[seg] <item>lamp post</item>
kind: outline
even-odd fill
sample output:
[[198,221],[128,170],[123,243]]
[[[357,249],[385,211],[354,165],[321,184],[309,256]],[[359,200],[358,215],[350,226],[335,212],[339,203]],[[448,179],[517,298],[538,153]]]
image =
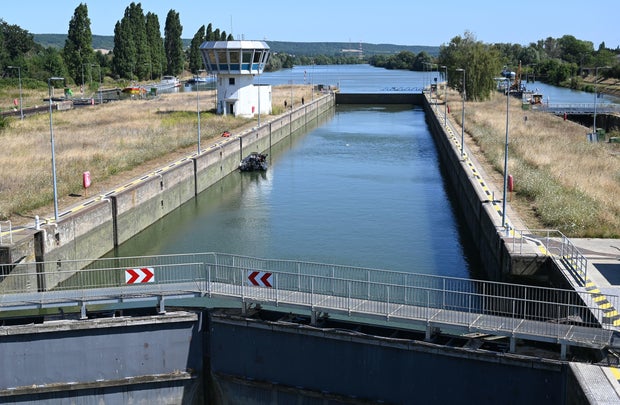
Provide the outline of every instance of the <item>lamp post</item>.
[[260,129],[261,108],[261,104],[260,89],[260,72],[257,72],[258,78],[258,85],[257,89],[258,97],[258,116],[257,125]]
[[102,104],[102,93],[101,89],[102,85],[102,75],[101,66],[97,64],[93,64],[90,66],[94,67],[98,67],[99,73],[99,103]]
[[[436,75],[434,75],[433,79],[435,86],[435,104],[434,102],[435,111],[437,110],[438,92],[438,84],[439,66],[436,64],[433,65],[437,68],[436,73],[437,71]],[[432,88],[432,83],[431,85],[431,90]]]
[[13,69],[17,69],[18,71],[19,92],[20,98],[20,117],[22,121],[24,117],[23,114],[22,91],[21,74],[21,67],[19,66],[7,66],[7,68]]
[[[197,79],[196,83],[197,105],[197,122],[198,126],[197,131],[197,152],[199,156],[201,152],[201,124],[200,117],[199,96],[199,82]],[[201,72],[203,72],[206,70],[198,70],[198,77],[200,77]]]
[[[508,153],[509,131],[509,90],[506,93],[506,122],[505,145],[504,167],[503,186],[503,191],[502,214],[502,228],[505,228],[506,224],[506,206],[508,171]],[[509,78],[505,78],[506,82],[507,90],[509,85]]]
[[444,65],[440,67],[445,70],[445,76],[444,81],[445,79],[444,96],[444,128],[448,127],[447,126],[447,97],[448,77],[448,73],[447,66]]
[[611,67],[609,66],[605,66],[601,67],[596,67],[595,70],[595,82],[594,103],[593,123],[593,135],[591,136],[595,136],[594,134],[597,134],[596,122],[596,118],[597,110],[596,111],[597,104],[597,100],[598,94],[597,90],[598,70],[601,69],[608,69]]
[[64,77],[50,77],[48,80],[49,102],[50,131],[51,152],[52,156],[52,164],[53,186],[54,210],[54,214],[55,222],[58,222],[58,212],[57,189],[56,166],[55,159],[54,133],[53,132],[52,109],[52,97],[51,82],[54,81],[64,80]]
[[456,70],[457,72],[461,72],[463,73],[462,84],[463,89],[462,90],[462,116],[461,125],[462,129],[461,134],[461,157],[463,157],[464,153],[464,130],[465,120],[464,122],[465,114],[465,108],[466,88],[465,75],[466,69],[462,68],[457,68]]

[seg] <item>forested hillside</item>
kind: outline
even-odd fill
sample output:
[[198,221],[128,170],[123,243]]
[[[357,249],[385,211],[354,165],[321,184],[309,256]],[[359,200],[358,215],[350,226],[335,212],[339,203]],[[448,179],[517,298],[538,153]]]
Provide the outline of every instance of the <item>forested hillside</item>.
[[[279,53],[285,53],[300,56],[308,56],[325,55],[329,56],[341,54],[344,49],[351,50],[358,50],[361,48],[364,55],[366,56],[395,54],[402,51],[409,51],[417,54],[423,51],[432,56],[437,56],[440,47],[408,45],[382,44],[358,43],[334,42],[295,42],[273,41],[266,41],[272,52]],[[34,34],[34,41],[39,44],[45,47],[63,48],[67,37],[67,34]],[[105,49],[112,50],[114,47],[114,37],[110,36],[92,35],[92,45],[93,49]],[[183,43],[185,47],[189,47],[192,39],[183,39]]]

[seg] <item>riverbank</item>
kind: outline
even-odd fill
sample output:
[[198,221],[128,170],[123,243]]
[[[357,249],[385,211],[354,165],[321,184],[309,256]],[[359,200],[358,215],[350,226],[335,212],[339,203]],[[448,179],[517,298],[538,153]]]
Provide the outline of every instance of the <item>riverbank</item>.
[[[107,191],[178,159],[197,151],[197,108],[201,111],[201,144],[203,148],[219,140],[224,131],[238,133],[256,125],[257,120],[214,114],[215,91],[203,91],[198,101],[195,92],[164,94],[156,98],[141,100],[126,100],[56,112],[52,115],[55,144],[59,210],[61,211],[87,197]],[[50,216],[53,211],[52,176],[50,162],[50,114],[40,114],[28,117],[24,120],[13,119],[9,127],[2,132],[3,157],[0,161],[0,189],[2,193],[0,200],[0,220],[10,220],[13,226],[32,223],[36,214],[42,219]],[[290,94],[294,96],[297,105],[301,99],[312,100],[311,86],[297,86],[283,85],[273,87],[273,117],[284,112],[284,99],[290,104]],[[82,176],[85,171],[89,171],[93,184],[87,189],[83,189]],[[267,121],[269,115],[260,117]]]
[[[554,115],[521,108],[521,101],[510,98],[509,103],[509,138],[508,173],[513,176],[515,189],[509,196],[510,204],[530,229],[550,228],[559,230],[569,237],[620,238],[620,201],[616,198],[620,193],[620,145],[609,143],[588,143],[586,136],[588,128]],[[499,93],[494,93],[488,102],[465,102],[465,142],[485,167],[493,182],[501,190],[503,186],[504,153],[506,130],[506,98]],[[449,92],[448,99],[452,120],[460,126],[462,109],[458,92]]]
[[[620,97],[620,80],[612,78],[605,79],[601,77],[598,77],[598,81],[596,83],[596,87],[598,92],[619,97]],[[587,88],[592,91],[595,84],[595,75],[589,75],[579,80],[583,82],[583,87]]]

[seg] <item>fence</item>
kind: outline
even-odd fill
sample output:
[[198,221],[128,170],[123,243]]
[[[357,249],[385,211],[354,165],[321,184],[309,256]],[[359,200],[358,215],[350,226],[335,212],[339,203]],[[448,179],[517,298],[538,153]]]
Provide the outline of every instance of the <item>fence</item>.
[[[563,233],[557,230],[516,230],[517,237],[513,239],[513,251],[522,253],[523,248],[523,244],[529,241],[542,245],[547,253],[555,260],[559,260],[568,269],[578,285],[582,287],[586,285],[588,260]],[[517,242],[520,246],[517,250]]]
[[[286,260],[266,259],[217,253],[193,253],[168,255],[16,264],[9,271],[4,269],[0,290],[3,298],[28,293],[54,293],[55,298],[64,295],[76,298],[80,294],[70,293],[106,288],[108,294],[126,295],[139,290],[125,283],[125,270],[133,268],[153,268],[155,273],[154,281],[149,284],[153,293],[161,293],[168,286],[173,290],[176,284],[195,283],[195,287],[183,287],[200,294],[211,293],[214,284],[228,285],[228,293],[243,298],[249,290],[248,272],[269,272],[272,276],[272,288],[260,290],[263,296],[276,302],[289,293],[298,293],[299,304],[309,305],[308,297],[320,296],[349,300],[365,300],[378,306],[394,304],[548,322],[571,322],[591,327],[606,326],[598,306],[587,304],[594,301],[573,290],[567,290],[503,283],[328,264]],[[558,244],[559,253],[567,257],[575,253],[572,245]],[[608,300],[617,308],[617,297],[607,296]],[[147,287],[142,286],[140,292],[148,291]]]

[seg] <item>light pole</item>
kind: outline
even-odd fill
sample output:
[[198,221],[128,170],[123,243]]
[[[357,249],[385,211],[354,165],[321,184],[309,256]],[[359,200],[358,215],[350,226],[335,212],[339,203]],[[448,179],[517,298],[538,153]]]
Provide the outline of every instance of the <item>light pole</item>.
[[19,66],[7,66],[7,68],[14,69],[18,69],[19,92],[20,98],[20,117],[22,121],[24,117],[23,114],[22,92],[21,75],[21,67]]
[[54,81],[64,80],[64,77],[50,77],[48,80],[49,102],[50,131],[52,162],[53,187],[54,205],[54,214],[55,222],[58,223],[58,212],[57,189],[56,167],[55,158],[55,153],[54,138],[52,116],[52,97],[51,82]]
[[[199,96],[199,82],[197,79],[196,83],[197,105],[197,121],[198,125],[197,134],[197,152],[199,156],[201,152],[201,124],[200,117]],[[198,76],[200,79],[200,74],[206,70],[198,70]]]
[[591,136],[597,136],[596,119],[597,109],[596,111],[597,104],[597,100],[598,94],[597,90],[598,70],[601,69],[608,69],[611,67],[609,66],[605,66],[601,67],[596,67],[595,70],[595,84],[594,99],[594,103],[593,124],[593,135]]
[[97,64],[93,64],[90,66],[94,67],[98,67],[99,73],[99,103],[102,104],[102,93],[101,89],[102,85],[102,75],[101,66]]
[[[434,102],[435,111],[437,110],[438,92],[438,82],[439,66],[436,64],[434,64],[437,70],[436,69],[437,74],[435,75],[433,79],[435,86],[435,104]],[[431,85],[431,90],[432,88],[432,83]]]
[[[506,206],[508,171],[508,153],[509,131],[509,90],[506,93],[506,122],[505,145],[504,167],[503,190],[502,215],[502,228],[505,228],[506,224]],[[506,78],[506,88],[508,89],[510,79]]]
[[448,127],[447,126],[447,97],[448,77],[448,73],[447,66],[444,65],[440,67],[445,70],[445,76],[444,81],[445,79],[444,96],[444,128]]
[[463,73],[462,84],[463,89],[462,90],[462,116],[461,125],[462,129],[461,134],[461,157],[463,157],[464,153],[464,130],[465,120],[464,122],[465,114],[465,108],[466,88],[465,75],[466,69],[462,68],[457,68],[456,70],[457,72],[461,72]]
[[257,125],[260,129],[261,104],[260,89],[260,72],[257,72],[258,78],[258,86],[257,90],[258,96],[258,116]]

